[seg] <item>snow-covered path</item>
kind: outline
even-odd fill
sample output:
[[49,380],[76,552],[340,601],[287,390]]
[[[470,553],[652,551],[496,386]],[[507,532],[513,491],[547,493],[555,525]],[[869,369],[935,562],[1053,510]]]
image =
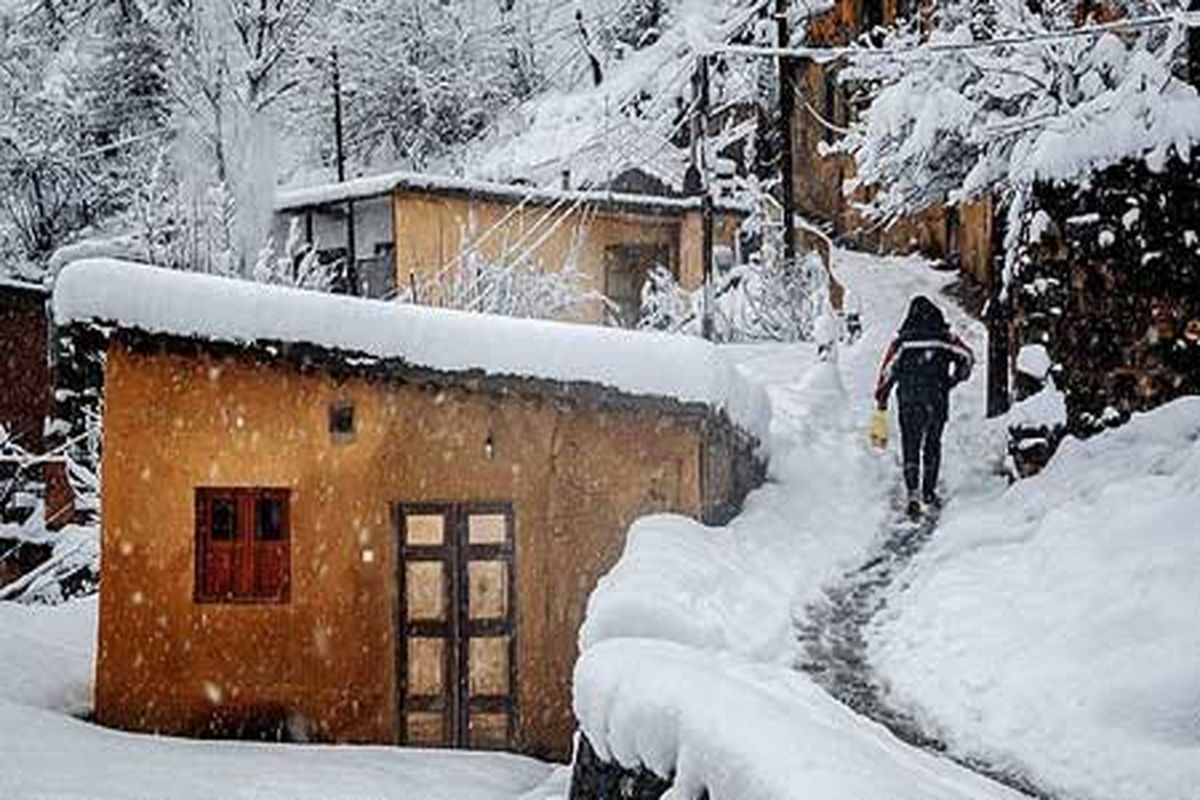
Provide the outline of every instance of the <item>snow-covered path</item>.
[[[585,733],[601,757],[675,777],[672,797],[691,798],[706,790],[714,800],[918,800],[1012,798],[1020,796],[951,762],[905,744],[837,702],[794,666],[799,657],[795,629],[807,606],[878,543],[890,514],[890,497],[899,474],[894,456],[872,452],[864,436],[878,361],[915,293],[935,296],[951,276],[935,273],[917,259],[882,259],[839,252],[839,273],[860,302],[865,324],[863,338],[843,351],[838,365],[817,361],[811,346],[747,347],[738,353],[741,370],[768,389],[773,409],[769,483],[748,496],[743,513],[724,528],[709,528],[676,516],[648,517],[635,524],[621,560],[593,594],[581,639],[585,650],[576,674],[576,709]],[[946,443],[946,493],[987,494],[1004,483],[988,474],[986,427],[978,423],[984,399],[980,374],[957,395]],[[983,351],[984,329],[942,301],[954,326],[974,348]]]

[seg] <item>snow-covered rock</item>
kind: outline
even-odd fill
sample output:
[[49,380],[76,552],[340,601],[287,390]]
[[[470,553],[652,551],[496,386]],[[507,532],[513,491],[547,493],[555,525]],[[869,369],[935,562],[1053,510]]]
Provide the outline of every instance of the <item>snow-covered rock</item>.
[[1040,381],[1045,380],[1053,364],[1046,347],[1041,344],[1026,344],[1020,348],[1017,359],[1016,368],[1019,372]]

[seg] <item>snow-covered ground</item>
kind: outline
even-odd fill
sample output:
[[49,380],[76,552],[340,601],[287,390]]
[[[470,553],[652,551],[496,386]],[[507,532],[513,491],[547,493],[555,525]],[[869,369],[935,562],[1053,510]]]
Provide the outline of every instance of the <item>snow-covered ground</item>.
[[95,599],[48,607],[0,603],[0,751],[4,756],[4,768],[0,770],[0,798],[7,800],[310,800],[549,800],[566,796],[567,770],[512,755],[364,747],[298,746],[190,741],[109,731],[70,716],[88,711],[96,617]]
[[[881,727],[854,715],[796,670],[795,620],[826,584],[863,557],[885,529],[898,470],[894,457],[870,451],[865,433],[878,361],[915,293],[935,295],[951,276],[935,273],[916,259],[881,259],[838,252],[838,272],[861,306],[865,324],[864,337],[842,351],[838,365],[818,362],[809,346],[745,348],[740,369],[768,387],[773,406],[770,482],[748,498],[745,511],[726,528],[708,528],[673,516],[650,517],[634,525],[623,558],[594,593],[581,639],[585,650],[576,674],[576,709],[584,730],[602,756],[674,776],[679,798],[693,797],[703,787],[713,799],[906,800],[1006,798],[1018,795],[954,764],[902,744]],[[952,423],[946,438],[946,486],[949,494],[975,493],[1000,483],[989,468],[1000,459],[979,459],[993,445],[980,419],[984,400],[982,370],[955,397]],[[985,332],[942,300],[954,327],[979,353],[984,350]]]
[[900,592],[871,634],[871,658],[891,685],[893,702],[901,703],[957,751],[998,764],[1013,764],[1060,796],[1093,800],[1185,800],[1200,796],[1200,531],[1200,398],[1188,398],[1132,420],[1128,425],[1084,442],[1068,439],[1045,471],[997,496],[950,507],[929,547],[916,558]]

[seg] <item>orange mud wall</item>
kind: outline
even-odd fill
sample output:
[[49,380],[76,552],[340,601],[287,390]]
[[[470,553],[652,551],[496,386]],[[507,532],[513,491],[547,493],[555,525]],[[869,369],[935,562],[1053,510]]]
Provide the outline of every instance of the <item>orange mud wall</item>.
[[[409,287],[414,281],[418,287],[453,264],[463,249],[477,247],[468,258],[480,258],[492,263],[511,262],[529,256],[523,263],[540,271],[559,271],[573,261],[577,270],[586,280],[588,290],[604,293],[606,253],[610,247],[625,245],[661,245],[669,249],[670,266],[681,286],[690,290],[700,287],[703,277],[701,217],[699,211],[597,209],[594,205],[565,202],[559,207],[531,204],[518,209],[516,203],[495,199],[399,190],[394,193],[395,252],[398,287]],[[714,243],[733,247],[740,222],[735,215],[717,214],[714,223]],[[602,303],[590,300],[572,317],[573,321],[600,322],[605,318]],[[441,305],[441,297],[419,297],[422,303]]]
[[[281,709],[301,717],[314,740],[359,743],[397,742],[397,537],[391,512],[395,502],[509,500],[515,509],[518,711],[513,749],[561,759],[569,754],[573,723],[569,687],[588,593],[623,549],[626,528],[636,517],[654,511],[702,512],[702,422],[648,411],[609,413],[523,397],[329,376],[239,359],[137,352],[114,342],[107,361],[103,471],[103,564],[95,702],[98,722],[118,728],[186,735],[209,733],[221,722]],[[195,603],[195,488],[206,486],[290,488],[291,550],[290,600],[283,604]],[[357,431],[351,443],[334,443],[328,430],[328,406],[337,400],[354,403]],[[494,441],[494,458],[484,457],[489,430]]]

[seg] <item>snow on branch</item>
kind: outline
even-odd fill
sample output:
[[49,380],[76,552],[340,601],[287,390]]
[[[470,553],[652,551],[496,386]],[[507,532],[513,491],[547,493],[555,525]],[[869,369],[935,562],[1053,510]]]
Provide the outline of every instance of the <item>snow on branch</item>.
[[1188,30],[1196,15],[1151,13],[1151,8],[1125,7],[1126,19],[1079,25],[1074,4],[1049,4],[1037,12],[1023,3],[992,0],[986,3],[960,2],[941,7],[929,31],[907,22],[887,32],[882,48],[862,46],[839,53],[847,61],[840,80],[866,90],[868,101],[851,131],[834,149],[853,155],[857,171],[847,190],[871,186],[873,194],[862,210],[884,220],[912,213],[935,203],[964,201],[989,193],[1008,199],[1012,214],[1035,181],[1081,180],[1094,171],[1128,158],[1143,159],[1153,168],[1161,168],[1171,154],[1186,158],[1200,135],[1200,94],[1180,77]]

